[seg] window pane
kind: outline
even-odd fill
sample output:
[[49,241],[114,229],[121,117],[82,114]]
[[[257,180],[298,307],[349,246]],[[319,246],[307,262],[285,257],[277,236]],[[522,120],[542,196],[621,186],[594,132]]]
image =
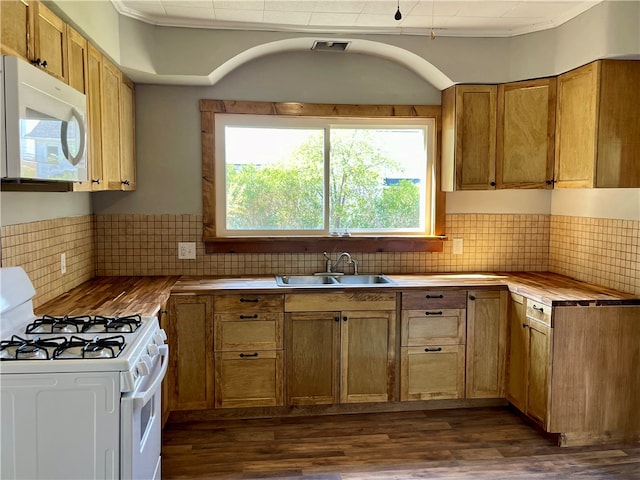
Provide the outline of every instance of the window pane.
[[424,228],[426,197],[426,163],[425,130],[420,128],[331,128],[330,181],[330,230],[338,232],[387,231],[422,232]]
[[226,230],[322,230],[324,221],[324,146],[322,129],[290,128],[259,128],[227,126],[225,130],[226,186]]

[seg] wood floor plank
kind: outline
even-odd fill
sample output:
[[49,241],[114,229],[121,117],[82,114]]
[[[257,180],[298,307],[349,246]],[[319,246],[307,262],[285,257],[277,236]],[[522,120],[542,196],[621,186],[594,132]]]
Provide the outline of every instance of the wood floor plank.
[[640,444],[558,448],[547,435],[533,427],[507,406],[487,408],[415,411],[309,417],[290,417],[246,420],[232,419],[169,423],[163,433],[163,479],[248,479],[311,480],[413,480],[431,479],[526,480],[578,479],[583,480],[640,480]]

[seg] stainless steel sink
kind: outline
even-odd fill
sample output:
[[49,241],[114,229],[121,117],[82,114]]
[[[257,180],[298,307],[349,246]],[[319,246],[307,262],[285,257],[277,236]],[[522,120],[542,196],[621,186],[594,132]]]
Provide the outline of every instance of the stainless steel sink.
[[275,275],[277,286],[302,287],[361,286],[371,285],[394,284],[396,283],[384,275],[377,275],[286,275]]
[[394,284],[396,283],[384,275],[378,274],[380,275],[347,275],[334,278],[339,284],[346,285],[363,285],[386,284]]

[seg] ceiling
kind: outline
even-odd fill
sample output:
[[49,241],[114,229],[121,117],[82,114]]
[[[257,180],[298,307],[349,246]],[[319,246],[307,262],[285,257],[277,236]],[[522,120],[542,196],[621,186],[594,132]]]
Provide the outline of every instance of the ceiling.
[[[546,0],[398,0],[323,0],[319,1],[311,0],[111,0],[119,13],[155,25],[209,28],[295,32],[353,34],[385,34],[428,35],[432,30],[439,36],[508,37],[556,27],[591,8],[603,0],[566,0],[562,1]],[[402,19],[398,20],[394,18],[399,5]]]

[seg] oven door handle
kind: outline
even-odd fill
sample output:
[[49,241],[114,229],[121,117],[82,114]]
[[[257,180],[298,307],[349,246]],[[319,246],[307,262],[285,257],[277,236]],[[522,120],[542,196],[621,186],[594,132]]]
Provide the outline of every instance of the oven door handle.
[[160,370],[147,389],[142,392],[136,392],[130,397],[133,402],[134,409],[142,408],[156,393],[159,389],[167,371],[168,365],[168,345],[159,345],[159,356],[162,362],[162,365]]

